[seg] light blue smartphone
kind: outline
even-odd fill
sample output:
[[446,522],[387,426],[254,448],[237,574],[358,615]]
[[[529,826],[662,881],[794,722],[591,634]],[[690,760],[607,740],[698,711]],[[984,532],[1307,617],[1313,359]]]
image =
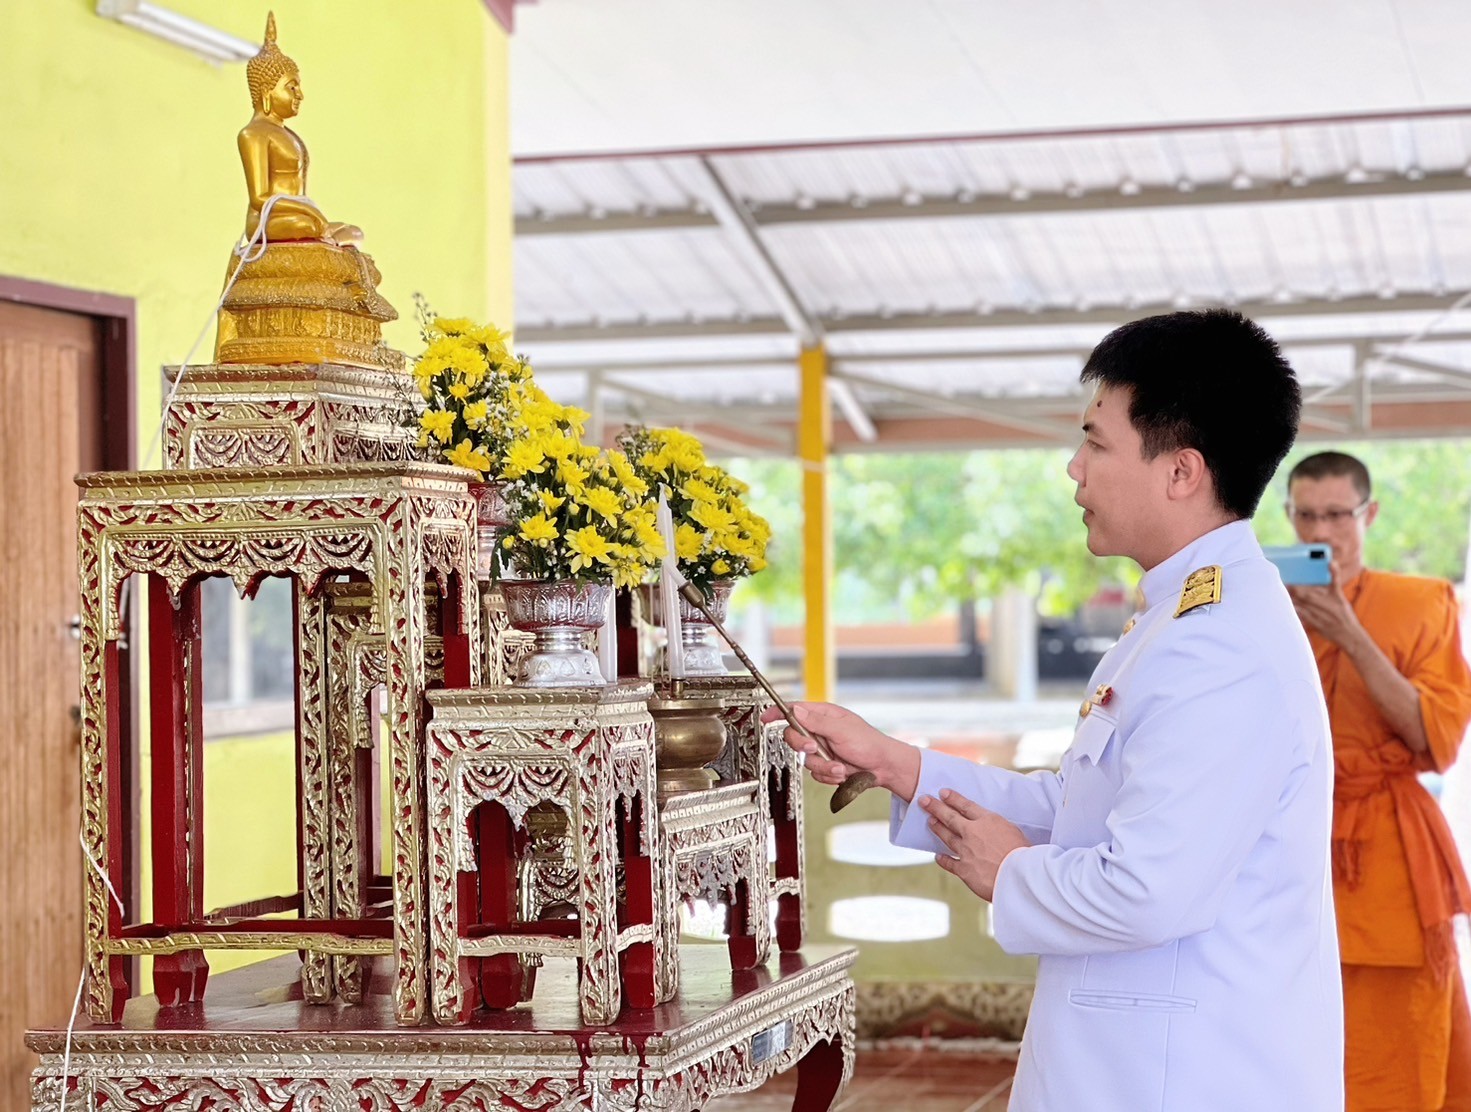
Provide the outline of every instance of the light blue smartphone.
[[1262,553],[1277,567],[1284,585],[1315,586],[1326,586],[1332,583],[1331,570],[1332,549],[1330,545],[1318,543],[1309,543],[1284,546],[1265,546]]

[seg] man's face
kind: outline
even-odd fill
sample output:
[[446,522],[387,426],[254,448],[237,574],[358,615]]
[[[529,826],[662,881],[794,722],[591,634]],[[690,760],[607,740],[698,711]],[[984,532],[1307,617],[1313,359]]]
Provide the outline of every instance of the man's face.
[[1127,389],[1099,386],[1083,414],[1084,439],[1068,466],[1068,475],[1078,484],[1074,500],[1083,507],[1089,552],[1099,556],[1124,555],[1142,562],[1154,556],[1161,511],[1165,508],[1169,452],[1147,461],[1143,455],[1141,437],[1128,418],[1131,394]]
[[1367,529],[1377,515],[1378,503],[1364,499],[1349,476],[1330,476],[1322,478],[1297,478],[1290,485],[1287,511],[1299,539],[1302,543],[1326,543],[1332,547],[1334,563],[1345,578],[1352,578],[1362,567],[1363,545]]

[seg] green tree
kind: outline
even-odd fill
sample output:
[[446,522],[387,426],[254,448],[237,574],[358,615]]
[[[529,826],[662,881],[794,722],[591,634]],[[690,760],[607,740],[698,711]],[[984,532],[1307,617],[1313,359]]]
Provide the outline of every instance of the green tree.
[[[837,611],[840,621],[904,613],[913,618],[926,618],[962,599],[991,597],[1013,584],[1039,593],[1045,613],[1070,613],[1107,580],[1133,585],[1140,572],[1126,560],[1099,560],[1088,553],[1072,482],[1066,475],[1065,449],[905,454],[855,454],[834,458],[830,485],[833,509]],[[1364,459],[1373,475],[1382,513],[1369,534],[1366,557],[1372,566],[1457,580],[1464,574],[1471,503],[1471,452],[1456,441],[1378,441],[1338,445]],[[733,460],[728,466],[752,485],[751,505],[772,522],[771,567],[737,591],[736,600],[763,598],[781,620],[801,620],[801,474],[795,460]],[[1268,491],[1252,524],[1264,544],[1292,543],[1293,535],[1282,508],[1288,469],[1320,446],[1309,445],[1293,450]]]
[[[1087,552],[1080,511],[1073,501],[1073,484],[1066,474],[1066,450],[1017,450],[993,452],[849,455],[834,459],[830,486],[833,508],[836,591],[839,599],[900,610],[912,618],[925,618],[962,600],[988,597],[1015,583],[1039,593],[1048,612],[1071,612],[1107,579],[1133,582],[1138,572],[1123,561],[1100,561]],[[772,522],[774,535],[768,571],[741,588],[738,597],[765,599],[781,618],[800,617],[801,571],[800,471],[795,461],[733,461],[731,469],[752,484],[751,505]]]

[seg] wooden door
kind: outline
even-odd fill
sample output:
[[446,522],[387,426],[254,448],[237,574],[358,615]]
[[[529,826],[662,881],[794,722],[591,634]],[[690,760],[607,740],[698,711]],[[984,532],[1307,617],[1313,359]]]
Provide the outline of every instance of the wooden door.
[[101,465],[101,378],[98,324],[87,316],[0,302],[0,698],[0,1018],[0,1107],[29,1108],[29,1076],[35,1061],[22,1043],[26,1027],[63,1023],[71,1008],[82,963],[82,857],[79,845],[79,733],[73,713],[79,698],[80,649],[71,624],[78,610],[74,475]]

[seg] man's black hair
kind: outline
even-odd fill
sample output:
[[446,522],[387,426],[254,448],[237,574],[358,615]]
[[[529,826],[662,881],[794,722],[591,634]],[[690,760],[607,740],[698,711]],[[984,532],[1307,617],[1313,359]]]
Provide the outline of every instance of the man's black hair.
[[1296,376],[1274,340],[1256,323],[1229,309],[1169,313],[1140,319],[1116,328],[1094,348],[1081,374],[1081,382],[1130,390],[1129,417],[1141,437],[1145,459],[1186,447],[1199,450],[1212,477],[1218,501],[1226,511],[1239,518],[1251,518],[1276,469],[1296,438],[1302,400]]
[[1356,457],[1346,453],[1331,450],[1316,453],[1303,458],[1293,467],[1288,477],[1288,488],[1290,492],[1292,482],[1298,479],[1318,480],[1333,477],[1346,477],[1351,480],[1360,498],[1366,501],[1372,497],[1372,487],[1370,474],[1365,464]]

